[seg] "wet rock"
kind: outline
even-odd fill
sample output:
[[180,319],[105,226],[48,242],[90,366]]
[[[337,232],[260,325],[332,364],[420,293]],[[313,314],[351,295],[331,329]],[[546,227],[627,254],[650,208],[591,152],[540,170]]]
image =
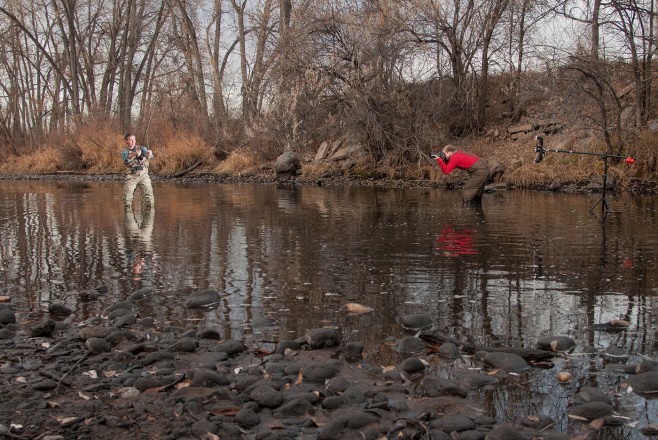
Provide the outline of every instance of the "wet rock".
[[178,352],[182,352],[191,353],[195,351],[198,347],[198,343],[196,339],[190,338],[183,338],[178,341],[172,346],[172,350]]
[[51,337],[56,327],[56,322],[49,320],[42,324],[33,328],[30,333],[31,337]]
[[124,302],[119,302],[115,303],[109,307],[105,310],[105,314],[107,315],[118,310],[132,310],[132,304],[129,302]]
[[537,347],[541,349],[554,351],[555,352],[569,352],[573,350],[576,346],[575,342],[572,338],[565,336],[549,336],[541,338],[537,341]]
[[521,425],[538,430],[542,430],[549,426],[554,424],[556,422],[552,418],[542,415],[533,415],[525,417],[521,421]]
[[187,298],[185,303],[186,307],[191,309],[196,308],[201,308],[210,306],[220,301],[221,297],[219,293],[214,290],[209,289],[198,292],[192,294]]
[[312,329],[307,331],[304,337],[305,341],[311,349],[319,349],[329,347],[337,347],[339,344],[339,338],[337,330],[335,327],[325,327],[323,328]]
[[114,331],[104,338],[105,340],[114,346],[122,342],[127,341],[135,341],[137,338],[137,336],[129,330],[122,329]]
[[426,314],[408,314],[400,317],[400,322],[403,328],[411,330],[415,330],[428,329],[433,326],[433,322],[430,316]]
[[15,324],[16,322],[16,317],[14,312],[8,307],[0,307],[0,325]]
[[649,371],[647,372],[641,373],[626,379],[624,383],[627,387],[627,392],[634,392],[637,394],[654,393],[658,392],[658,371]]
[[441,345],[438,350],[437,353],[441,356],[448,359],[455,359],[460,356],[460,351],[456,344],[450,342],[446,342]]
[[144,299],[151,295],[153,293],[153,289],[149,287],[145,287],[145,288],[140,289],[132,293],[129,298],[132,301],[139,301]]
[[50,379],[45,379],[32,384],[32,388],[35,390],[42,391],[49,391],[54,389],[57,388],[58,384],[54,380]]
[[70,308],[63,304],[59,303],[52,303],[48,308],[49,313],[57,317],[64,317],[68,316],[73,312]]
[[490,366],[504,370],[508,372],[521,372],[529,369],[529,366],[523,358],[515,354],[502,352],[490,352],[483,357],[483,361]]
[[157,388],[166,386],[176,382],[178,378],[174,376],[159,376],[155,375],[157,376],[141,377],[136,380],[132,386],[142,392],[153,388]]
[[123,387],[118,390],[117,389],[117,394],[120,398],[127,399],[133,399],[139,397],[141,393],[137,388],[131,387]]
[[212,351],[217,352],[221,352],[226,353],[230,356],[238,354],[244,352],[246,349],[242,342],[233,340],[228,340],[217,344],[213,346]]
[[448,433],[455,432],[459,432],[476,429],[476,425],[472,419],[464,415],[458,415],[453,415],[441,417],[432,421],[429,426],[433,429],[437,429]]
[[397,342],[395,349],[401,354],[407,356],[420,354],[425,352],[425,343],[421,339],[414,336],[406,336]]
[[524,440],[523,435],[514,427],[507,425],[500,425],[495,427],[485,436],[485,440]]
[[257,317],[253,319],[251,323],[252,327],[257,328],[264,328],[273,327],[277,325],[277,322],[273,317],[269,316],[260,316],[262,317]]
[[113,310],[107,314],[108,321],[109,320],[115,320],[128,316],[132,316],[135,322],[136,320],[133,310],[130,308],[119,308],[114,310]]
[[650,371],[658,371],[658,362],[648,359],[644,359],[637,365],[636,369],[636,373],[644,373]]
[[569,416],[581,419],[592,420],[609,416],[613,414],[613,409],[611,405],[604,402],[596,401],[582,404],[570,408],[568,412]]
[[426,367],[424,363],[419,359],[415,357],[410,357],[401,362],[398,367],[398,370],[404,373],[408,376],[412,376],[424,373]]
[[290,350],[297,351],[301,349],[301,343],[297,341],[291,340],[281,340],[277,345],[275,351],[276,354],[285,354],[286,350]]
[[249,409],[242,408],[235,416],[235,421],[241,426],[247,428],[251,428],[256,426],[260,424],[260,416],[255,412]]
[[98,338],[90,338],[85,341],[85,344],[90,353],[95,354],[110,352],[112,349],[112,345],[104,339]]
[[340,351],[341,358],[348,362],[357,362],[363,360],[364,345],[359,342],[350,342],[345,344]]
[[259,406],[267,408],[276,408],[280,406],[283,401],[283,397],[280,392],[276,390],[272,387],[268,385],[261,385],[253,390],[250,394],[251,399],[255,401]]
[[595,401],[602,402],[609,404],[613,404],[612,403],[610,396],[599,388],[591,387],[582,387],[574,396],[574,402],[582,404],[582,403],[597,402]]
[[463,397],[467,397],[468,393],[465,389],[458,384],[448,379],[435,376],[431,376],[423,379],[420,385],[419,390],[425,395],[431,397],[450,395]]
[[356,438],[356,436],[349,436],[348,432],[362,428],[370,424],[378,422],[378,417],[372,413],[356,410],[338,410],[332,414],[329,420],[321,429],[318,435],[318,440],[332,440],[346,438]]
[[312,381],[324,381],[338,375],[342,366],[342,362],[338,360],[332,360],[324,362],[314,362],[309,364],[303,368],[302,373],[304,379]]
[[462,381],[467,387],[472,388],[478,388],[494,384],[498,382],[496,378],[483,373],[477,372],[470,372],[465,375]]
[[617,347],[611,346],[606,349],[606,350],[604,354],[605,357],[611,360],[618,360],[622,361],[628,358],[628,354],[625,349],[624,349]]
[[13,339],[16,333],[8,328],[3,328],[1,329],[0,330],[0,340]]
[[97,299],[101,294],[101,293],[95,290],[82,290],[78,292],[78,297],[81,301],[86,302],[92,301]]
[[211,371],[201,369],[197,369],[193,371],[190,386],[201,387],[226,386],[230,385],[231,381],[225,376],[221,374]]
[[301,398],[297,398],[281,406],[273,412],[274,416],[279,418],[296,417],[304,416],[308,414],[314,414],[315,410],[314,406],[307,399]]
[[325,386],[327,390],[333,393],[342,393],[346,390],[351,386],[351,382],[342,376],[338,377],[334,377],[328,380],[327,381]]
[[142,362],[142,365],[146,366],[154,364],[160,362],[164,361],[173,360],[176,356],[172,353],[159,351],[157,352],[148,353],[144,358]]
[[129,312],[120,317],[116,322],[115,325],[120,328],[133,326],[137,322],[137,318],[135,314],[131,311],[129,311]]
[[201,329],[197,334],[197,338],[200,339],[221,340],[221,334],[219,330],[215,329]]

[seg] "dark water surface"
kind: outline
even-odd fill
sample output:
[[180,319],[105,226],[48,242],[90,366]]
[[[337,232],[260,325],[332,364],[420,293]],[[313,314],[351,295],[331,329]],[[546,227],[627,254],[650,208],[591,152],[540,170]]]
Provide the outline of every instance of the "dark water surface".
[[[475,397],[491,408],[491,415],[501,420],[542,412],[557,419],[559,429],[574,429],[565,416],[568,399],[580,385],[594,385],[622,393],[617,411],[640,426],[656,422],[656,404],[621,391],[620,376],[604,370],[608,362],[603,356],[591,360],[577,353],[590,344],[603,351],[610,345],[625,348],[635,363],[644,356],[656,359],[656,307],[658,295],[658,220],[655,197],[608,196],[607,202],[612,212],[602,224],[598,196],[518,192],[485,193],[482,211],[462,207],[457,192],[424,189],[398,190],[241,185],[156,183],[154,211],[123,211],[121,183],[0,182],[0,286],[22,299],[18,318],[24,323],[42,318],[51,302],[64,302],[74,310],[73,323],[101,313],[105,307],[144,287],[152,287],[156,293],[137,307],[138,313],[174,325],[220,328],[226,338],[241,338],[250,346],[268,346],[282,338],[297,338],[310,328],[338,324],[346,339],[365,342],[370,360],[381,365],[393,365],[400,360],[383,340],[404,335],[396,320],[402,314],[422,312],[430,314],[439,328],[454,336],[489,345],[533,346],[540,336],[567,335],[577,340],[576,355],[558,360],[553,368],[535,369],[523,386],[500,386]],[[226,295],[216,309],[203,313],[185,309],[184,300],[191,291],[212,288]],[[623,318],[632,323],[628,332],[612,333],[592,331],[591,325]],[[110,290],[98,302],[80,302],[75,292],[106,283]],[[436,362],[449,376],[473,367],[475,362],[464,357],[453,363]],[[347,317],[338,311],[348,301],[370,306],[375,313]],[[642,438],[637,430],[623,428],[596,438]],[[558,385],[554,374],[561,368],[573,372],[575,380],[569,385]],[[261,327],[265,317],[274,317],[277,325]]]

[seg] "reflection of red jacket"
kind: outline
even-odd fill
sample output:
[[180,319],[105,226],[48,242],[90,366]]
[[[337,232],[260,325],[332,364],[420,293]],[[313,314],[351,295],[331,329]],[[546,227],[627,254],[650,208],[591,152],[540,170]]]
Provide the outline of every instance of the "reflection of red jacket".
[[443,173],[446,175],[452,172],[455,168],[459,168],[463,170],[467,170],[468,169],[479,160],[479,157],[465,153],[460,150],[456,150],[452,155],[449,160],[447,164],[440,158],[436,159],[437,163],[440,167]]
[[436,248],[450,255],[474,255],[478,253],[473,244],[473,236],[471,230],[464,230],[456,231],[449,225],[444,227],[436,241]]

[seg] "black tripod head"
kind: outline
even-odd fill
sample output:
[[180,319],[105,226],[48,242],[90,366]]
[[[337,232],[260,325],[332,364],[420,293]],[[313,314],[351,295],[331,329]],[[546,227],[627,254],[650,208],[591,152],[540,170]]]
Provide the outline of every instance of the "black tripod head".
[[537,144],[536,142],[535,150],[536,154],[534,159],[533,162],[537,164],[541,163],[542,162],[545,155],[546,150],[545,152],[543,145],[543,137],[538,135],[536,137]]

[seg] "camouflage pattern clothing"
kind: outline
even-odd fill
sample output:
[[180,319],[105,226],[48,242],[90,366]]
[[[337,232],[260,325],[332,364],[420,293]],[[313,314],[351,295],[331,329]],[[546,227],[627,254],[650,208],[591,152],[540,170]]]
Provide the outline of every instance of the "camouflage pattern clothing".
[[[153,157],[153,153],[143,146],[136,146],[133,148],[125,148],[121,154],[122,159],[128,170],[125,180],[124,187],[124,199],[126,206],[132,206],[133,199],[136,188],[140,186],[144,200],[148,206],[154,206],[154,199],[152,185],[148,172],[149,162]],[[142,154],[131,159],[129,156],[137,151],[138,148]]]

